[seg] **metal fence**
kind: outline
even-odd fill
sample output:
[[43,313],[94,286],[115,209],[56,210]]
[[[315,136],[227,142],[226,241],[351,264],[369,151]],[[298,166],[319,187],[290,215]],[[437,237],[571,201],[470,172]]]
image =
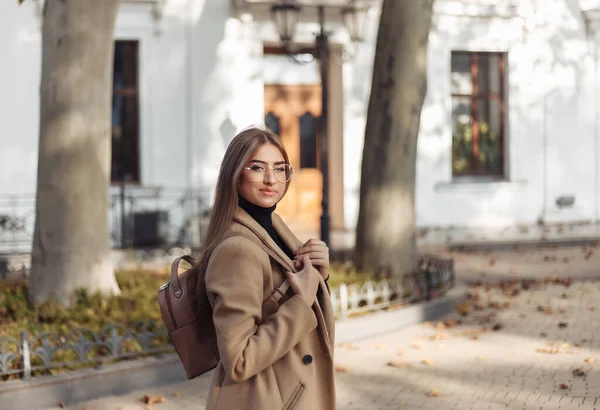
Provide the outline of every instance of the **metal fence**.
[[429,255],[421,255],[419,259],[419,269],[415,274],[406,275],[400,279],[388,279],[377,281],[368,281],[361,285],[354,284],[348,285],[342,283],[339,287],[332,289],[332,302],[336,317],[344,319],[354,315],[387,308],[396,304],[403,304],[432,299],[443,295],[454,286],[455,282],[453,259],[444,259]]
[[[33,235],[35,218],[35,194],[21,194],[19,195],[0,195],[0,254],[29,253],[31,248],[31,244]],[[0,265],[0,272],[2,268]]]
[[169,188],[113,187],[111,191],[109,211],[109,229],[112,248],[129,248],[142,249],[157,248],[184,247],[198,248],[202,241],[202,234],[209,211],[212,192],[210,189],[183,189]]
[[0,338],[0,376],[6,378],[12,375],[18,375],[24,380],[30,380],[32,376],[47,374],[56,369],[72,367],[74,368],[94,366],[99,369],[105,363],[147,355],[160,355],[173,350],[168,338],[165,328],[151,321],[145,320],[134,323],[130,329],[117,324],[106,326],[96,333],[88,329],[78,328],[65,335],[53,333],[45,333],[38,335],[30,335],[25,331],[21,333],[21,339]]
[[[110,241],[113,248],[156,248],[180,246],[198,247],[201,243],[202,227],[209,210],[212,191],[208,189],[185,189],[158,187],[154,188],[147,188],[132,186],[111,187],[109,194],[109,204],[108,221]],[[30,252],[35,220],[35,194],[18,194],[12,195],[2,194],[0,198],[0,254]]]

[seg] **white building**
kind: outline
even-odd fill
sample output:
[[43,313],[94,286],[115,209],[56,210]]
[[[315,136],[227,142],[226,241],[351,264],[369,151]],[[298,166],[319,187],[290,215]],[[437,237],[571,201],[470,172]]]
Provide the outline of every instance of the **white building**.
[[[418,147],[417,222],[421,244],[592,238],[600,237],[600,139],[598,43],[594,16],[600,1],[566,0],[436,0],[430,37],[428,93],[422,115]],[[304,236],[318,232],[321,181],[314,124],[321,111],[319,71],[316,62],[298,65],[282,54],[275,25],[259,0],[124,0],[119,12],[115,35],[114,135],[130,142],[121,152],[115,144],[114,157],[124,152],[127,173],[126,212],[148,210],[168,211],[169,242],[175,240],[188,219],[208,206],[223,152],[233,134],[249,125],[279,120],[281,134],[297,171],[290,195],[279,209]],[[0,247],[27,246],[32,229],[38,140],[41,0],[26,0],[20,7],[15,0],[0,4],[0,48],[4,57],[0,67],[0,153]],[[368,15],[364,42],[354,48],[335,8],[348,0],[320,0],[328,5],[326,19],[334,52],[330,67],[329,139],[330,203],[333,248],[352,246],[357,215],[361,157],[380,4],[374,0]],[[318,28],[313,7],[304,7],[295,37],[297,44],[312,45]],[[115,244],[119,244],[119,160],[114,158],[115,169],[114,202],[110,210]],[[205,202],[198,204],[198,190]],[[349,60],[341,50],[354,56]]]

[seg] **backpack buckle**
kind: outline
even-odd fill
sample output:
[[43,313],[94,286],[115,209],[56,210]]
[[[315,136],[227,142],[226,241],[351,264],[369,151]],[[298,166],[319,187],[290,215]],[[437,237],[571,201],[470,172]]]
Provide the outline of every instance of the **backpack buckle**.
[[171,281],[170,280],[168,281],[159,287],[158,292],[162,291],[166,289],[170,286]]

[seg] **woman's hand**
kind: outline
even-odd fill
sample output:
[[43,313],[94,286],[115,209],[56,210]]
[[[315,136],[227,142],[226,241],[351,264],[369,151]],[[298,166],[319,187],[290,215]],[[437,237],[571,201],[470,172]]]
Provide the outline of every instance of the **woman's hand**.
[[327,280],[329,276],[329,249],[325,242],[315,239],[309,239],[302,247],[295,252],[294,264],[297,269],[303,267],[302,260],[304,256],[308,256],[313,266],[318,269],[323,279]]
[[304,256],[301,261],[303,265],[303,269],[296,273],[286,272],[286,275],[289,283],[295,294],[299,295],[310,307],[315,301],[319,284],[319,273],[312,265],[308,256]]

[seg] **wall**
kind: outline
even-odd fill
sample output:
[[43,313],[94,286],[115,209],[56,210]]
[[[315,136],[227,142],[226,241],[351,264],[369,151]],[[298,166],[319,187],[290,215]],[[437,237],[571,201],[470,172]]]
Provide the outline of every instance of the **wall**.
[[[567,0],[562,2],[539,0],[520,7],[488,7],[470,8],[471,17],[455,15],[457,10],[448,4],[437,7],[430,39],[428,93],[422,117],[418,148],[417,217],[421,243],[461,243],[475,241],[505,241],[539,239],[560,239],[597,235],[598,195],[597,144],[594,128],[597,104],[594,99],[594,70],[591,49],[581,12],[576,1]],[[508,110],[506,119],[508,127],[506,156],[507,178],[500,182],[464,181],[453,180],[451,174],[451,143],[450,54],[451,50],[488,51],[503,51],[508,53]],[[569,208],[559,209],[555,203],[557,197],[575,196],[575,205]]]
[[2,127],[0,134],[0,150],[2,154],[0,162],[0,195],[20,193],[35,193],[39,113],[39,99],[38,95],[40,74],[40,20],[36,3],[26,1],[20,8],[16,1],[4,1],[0,6],[0,50],[2,50],[4,63],[0,64],[0,78],[3,83],[0,94],[0,123]]

